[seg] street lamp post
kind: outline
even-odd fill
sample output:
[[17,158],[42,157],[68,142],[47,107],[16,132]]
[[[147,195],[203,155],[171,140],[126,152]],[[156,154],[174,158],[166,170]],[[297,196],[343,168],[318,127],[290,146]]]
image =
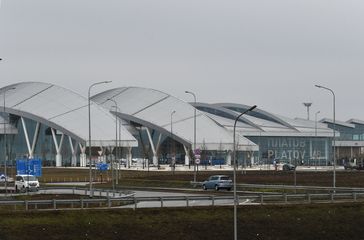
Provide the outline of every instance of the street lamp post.
[[[317,111],[315,114],[315,139],[317,142],[317,116],[320,112],[321,111]],[[318,159],[317,152],[317,148],[315,148],[315,163],[316,161],[315,166],[316,171],[317,169]],[[316,147],[316,144],[315,145]]]
[[[118,154],[118,145],[119,147],[118,138],[118,104],[114,99],[110,98],[106,100],[114,103],[116,105],[112,106],[115,108],[116,115],[115,113],[115,161],[116,161]],[[116,184],[119,184],[119,168],[117,168],[116,171]],[[113,164],[111,164],[111,172],[113,172]],[[113,188],[115,188],[114,184],[114,180],[113,183]],[[113,173],[112,176],[114,176]],[[118,165],[119,167],[119,164]]]
[[335,117],[335,94],[333,90],[329,88],[319,85],[315,85],[315,87],[324,89],[332,93],[333,97],[333,187],[335,192],[336,184],[336,142],[335,137],[336,139],[335,130],[336,126]]
[[8,179],[7,172],[7,146],[6,122],[5,118],[6,106],[6,92],[10,90],[14,90],[15,88],[16,87],[12,87],[4,90],[3,95],[3,107],[4,117],[3,121],[4,137],[4,165],[5,183],[5,193],[7,196],[7,177]]
[[255,105],[243,112],[235,119],[233,131],[233,156],[234,170],[233,174],[234,186],[234,240],[237,240],[237,203],[236,184],[236,125],[239,118],[246,113],[253,110],[258,106]]
[[[171,145],[172,145],[173,137],[173,120],[172,122],[173,116],[176,112],[174,109],[171,113],[170,117],[171,127]],[[172,147],[171,148],[171,153],[172,157],[171,158],[171,167],[173,170],[173,174],[174,172],[175,168],[174,170],[175,164],[174,166],[175,162],[174,164],[175,160],[175,155],[174,153],[172,154]]]
[[106,84],[112,82],[110,81],[101,81],[103,82],[98,82],[91,85],[88,90],[88,113],[89,131],[89,177],[90,193],[90,197],[93,197],[92,190],[92,171],[91,156],[92,152],[91,151],[92,144],[91,143],[91,111],[90,107],[91,99],[90,92],[91,94],[91,88],[97,85],[102,84]]
[[308,102],[306,102],[302,104],[307,108],[307,120],[310,120],[309,108],[311,107],[312,103]]
[[[114,107],[116,112],[115,117],[116,124],[115,127],[115,135],[116,133],[115,140],[115,160],[117,159],[118,143],[118,117],[117,115],[118,111],[118,107],[117,102],[113,99],[108,98],[107,101],[111,101],[116,105],[112,106]],[[111,164],[112,180],[112,184],[113,190],[115,189],[114,176],[113,163],[111,159]],[[118,176],[116,179],[118,185]]]
[[[194,111],[194,144],[193,149],[192,153],[193,152],[196,150],[196,96],[193,92],[189,91],[185,91],[185,93],[190,94],[194,97],[194,104],[195,102]],[[196,163],[194,159],[194,182],[196,182],[197,175],[196,168]]]

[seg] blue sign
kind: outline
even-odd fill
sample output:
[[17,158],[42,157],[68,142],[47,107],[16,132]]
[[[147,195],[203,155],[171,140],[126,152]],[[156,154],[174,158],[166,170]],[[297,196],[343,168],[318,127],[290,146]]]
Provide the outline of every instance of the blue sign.
[[224,159],[214,159],[212,160],[201,160],[200,164],[203,165],[210,165],[210,164],[214,166],[217,165],[224,165],[225,163]]
[[96,166],[99,171],[107,171],[109,166],[107,163],[98,163]]
[[42,175],[42,164],[41,159],[28,159],[30,160],[24,159],[18,159],[20,160],[16,160],[16,167],[18,176],[20,174],[22,174],[33,175],[37,177],[43,176]]

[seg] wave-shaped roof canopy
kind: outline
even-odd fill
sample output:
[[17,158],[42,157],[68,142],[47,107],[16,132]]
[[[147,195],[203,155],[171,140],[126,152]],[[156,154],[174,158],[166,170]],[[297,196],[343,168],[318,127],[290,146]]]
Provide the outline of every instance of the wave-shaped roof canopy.
[[[163,134],[169,136],[171,132],[171,127],[174,136],[176,140],[188,146],[192,145],[194,141],[194,114],[195,108],[186,102],[163,92],[152,89],[136,87],[123,87],[105,91],[92,97],[92,100],[102,105],[125,120],[134,122],[156,130]],[[228,130],[218,124],[198,110],[196,116],[197,127],[196,134],[196,143],[197,147],[205,147],[210,150],[231,150],[233,147],[233,136]],[[238,141],[240,150],[257,150],[257,145],[242,136]],[[107,99],[112,99],[116,101],[119,109],[119,113],[115,113],[114,103]]]
[[[36,121],[55,129],[73,138],[82,143],[88,143],[88,99],[67,89],[49,83],[33,82],[22,82],[5,87],[0,89],[0,95],[6,91],[6,106],[5,112],[16,115]],[[94,103],[91,103],[91,112],[92,146],[113,146],[116,144],[115,139],[115,117],[101,107]],[[119,146],[137,146],[137,141],[125,128],[121,128],[121,134],[122,138],[119,142]],[[10,88],[16,88],[11,90],[7,91]],[[4,108],[0,108],[1,113]]]
[[[245,136],[283,136],[306,137],[312,136],[327,137],[333,137],[333,129],[328,128],[327,124],[301,119],[292,119],[274,114],[268,112],[258,108],[253,111],[248,112],[240,118],[240,120],[237,124],[236,130]],[[220,103],[216,104],[196,103],[195,107],[205,112],[210,117],[220,124],[224,126],[228,129],[232,130],[235,119],[239,114],[241,112],[245,111],[251,107],[245,105],[232,103]]]

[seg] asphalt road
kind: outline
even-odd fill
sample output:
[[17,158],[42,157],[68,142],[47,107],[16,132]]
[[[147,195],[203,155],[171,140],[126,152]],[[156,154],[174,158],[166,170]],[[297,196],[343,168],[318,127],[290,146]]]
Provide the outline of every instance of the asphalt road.
[[[202,194],[197,192],[195,193],[175,192],[171,191],[149,191],[133,190],[119,191],[113,192],[109,190],[95,190],[94,196],[103,197],[107,197],[116,198],[125,197],[148,198],[155,197],[163,200],[163,204],[161,200],[153,201],[148,201],[138,200],[137,207],[140,208],[158,208],[162,206],[165,207],[207,206],[218,205],[220,206],[233,205],[233,199],[195,200],[192,198],[198,196],[207,196],[206,194]],[[37,192],[21,193],[8,193],[7,196],[23,194],[68,194],[89,195],[88,189],[74,189],[71,187],[66,187],[58,188],[54,188],[42,189]],[[240,199],[240,204],[256,204],[247,199]],[[168,200],[168,197],[186,197],[186,200]],[[135,203],[123,206],[118,208],[135,208]],[[214,196],[216,192],[210,191],[210,196]],[[0,197],[4,197],[6,194],[0,194]],[[14,188],[9,187],[9,190]],[[189,197],[193,200],[188,199]]]

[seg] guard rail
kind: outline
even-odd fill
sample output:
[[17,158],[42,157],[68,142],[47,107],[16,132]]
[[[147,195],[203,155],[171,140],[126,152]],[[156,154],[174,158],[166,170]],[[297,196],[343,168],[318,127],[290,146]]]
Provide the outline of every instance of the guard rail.
[[[74,208],[82,209],[87,208],[93,208],[97,207],[106,208],[118,207],[143,208],[140,204],[141,203],[153,202],[157,204],[150,207],[167,207],[166,202],[171,203],[167,206],[172,207],[210,206],[225,205],[232,205],[234,199],[232,195],[221,195],[217,196],[213,195],[205,195],[189,196],[184,196],[145,197],[126,196],[111,198],[113,197],[70,199],[34,200],[8,200],[0,201],[0,208],[5,206],[7,210],[11,207],[17,210],[31,210],[50,209],[55,210],[59,209]],[[305,194],[289,194],[285,193],[277,195],[266,194],[246,195],[238,195],[237,199],[239,203],[244,202],[243,204],[299,204],[322,203],[355,202],[360,201],[364,201],[364,192],[355,192],[353,193],[325,193],[313,194],[309,193]]]

